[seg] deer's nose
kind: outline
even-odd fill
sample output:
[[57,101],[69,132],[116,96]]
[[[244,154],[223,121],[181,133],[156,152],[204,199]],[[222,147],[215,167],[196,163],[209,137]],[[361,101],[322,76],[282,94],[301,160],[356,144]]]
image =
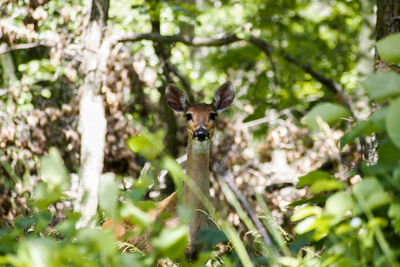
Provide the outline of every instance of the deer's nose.
[[198,139],[199,141],[203,141],[207,139],[205,138],[210,138],[210,136],[208,130],[207,130],[203,128],[198,128],[200,129],[195,130],[193,134],[193,139]]

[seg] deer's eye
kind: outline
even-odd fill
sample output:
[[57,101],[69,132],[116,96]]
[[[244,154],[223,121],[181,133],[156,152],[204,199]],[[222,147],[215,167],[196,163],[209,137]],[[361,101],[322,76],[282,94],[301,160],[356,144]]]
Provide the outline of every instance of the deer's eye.
[[192,119],[192,115],[188,113],[189,114],[185,114],[186,120],[188,121]]
[[211,113],[210,112],[209,117],[211,120],[216,120],[217,114],[218,113]]

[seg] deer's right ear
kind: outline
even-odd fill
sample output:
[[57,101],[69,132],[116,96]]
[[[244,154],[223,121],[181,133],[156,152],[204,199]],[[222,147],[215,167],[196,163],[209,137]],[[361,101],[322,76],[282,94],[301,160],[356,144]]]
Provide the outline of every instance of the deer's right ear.
[[166,88],[166,92],[165,94],[167,102],[171,109],[172,109],[178,112],[183,112],[187,109],[188,103],[186,95],[174,85],[172,84],[168,84]]

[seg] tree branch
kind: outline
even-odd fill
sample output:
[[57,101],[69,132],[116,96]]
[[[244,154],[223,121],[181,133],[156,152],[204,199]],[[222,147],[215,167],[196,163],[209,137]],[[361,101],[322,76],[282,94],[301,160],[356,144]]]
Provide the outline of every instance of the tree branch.
[[8,53],[9,52],[13,51],[29,49],[33,48],[42,47],[46,47],[51,48],[52,46],[48,44],[39,42],[40,43],[28,43],[15,45],[10,47],[6,45],[4,46],[0,46],[0,54]]
[[119,38],[116,38],[115,42],[135,42],[145,40],[149,40],[154,41],[160,43],[177,43],[179,42],[191,46],[199,47],[208,46],[220,46],[230,44],[241,40],[243,39],[238,38],[235,34],[216,39],[210,38],[199,38],[197,37],[192,40],[179,35],[161,35],[157,33],[131,33],[123,36]]
[[[355,118],[354,113],[349,100],[348,102],[349,97],[344,91],[343,86],[334,80],[313,69],[309,63],[303,63],[299,61],[296,57],[281,49],[279,49],[280,53],[286,61],[292,63],[301,68],[305,72],[311,75],[315,79],[332,91],[338,93],[341,99],[342,103],[350,113],[353,118]],[[257,37],[251,36],[249,39],[249,41],[258,47],[268,55],[270,53],[277,50],[279,50],[262,39]]]
[[227,184],[244,209],[245,209],[253,223],[263,239],[264,243],[270,248],[274,255],[279,255],[274,246],[267,232],[257,214],[253,210],[251,206],[245,197],[238,188],[235,183],[232,175],[219,164],[217,162],[215,165],[220,173],[223,181]]
[[161,35],[157,33],[131,33],[115,39],[115,42],[135,42],[144,40],[148,40],[160,43],[182,43],[191,46],[199,47],[204,46],[219,46],[231,44],[240,41],[247,41],[253,44],[263,51],[267,56],[274,52],[279,52],[286,61],[297,66],[317,80],[330,90],[339,94],[343,105],[347,108],[353,118],[355,117],[351,104],[350,97],[345,93],[342,85],[334,80],[315,70],[314,70],[310,64],[300,62],[296,57],[284,50],[275,47],[261,38],[252,36],[247,40],[240,38],[235,34],[225,36],[221,38],[195,38],[192,40],[179,35]]

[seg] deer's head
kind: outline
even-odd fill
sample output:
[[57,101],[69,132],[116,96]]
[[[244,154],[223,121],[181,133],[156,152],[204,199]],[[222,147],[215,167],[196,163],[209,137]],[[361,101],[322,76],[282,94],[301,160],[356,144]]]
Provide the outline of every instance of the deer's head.
[[227,81],[215,92],[213,100],[211,104],[200,103],[198,104],[190,104],[187,99],[186,95],[173,84],[169,84],[166,88],[166,98],[169,106],[176,111],[184,114],[187,122],[186,127],[188,132],[188,136],[195,140],[202,142],[211,139],[213,135],[215,126],[215,122],[219,113],[228,108],[233,101],[234,97],[234,92],[232,84],[228,81]]

